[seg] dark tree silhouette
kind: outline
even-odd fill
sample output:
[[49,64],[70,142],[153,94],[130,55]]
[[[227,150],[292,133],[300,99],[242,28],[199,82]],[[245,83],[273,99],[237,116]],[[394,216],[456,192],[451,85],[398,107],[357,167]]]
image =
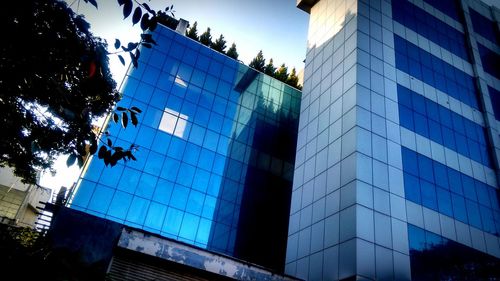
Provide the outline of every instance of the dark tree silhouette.
[[272,76],[274,76],[274,74],[276,70],[276,68],[273,63],[273,59],[272,58],[268,61],[270,62],[265,66],[264,71],[265,74]]
[[274,77],[275,75],[275,78],[283,82],[286,82],[288,77],[288,68],[284,65],[286,64],[282,64],[276,71]]
[[194,40],[198,41],[199,39],[197,28],[197,22],[195,21],[191,27],[186,32],[186,36],[193,39]]
[[234,43],[233,43],[226,53],[226,55],[237,60],[239,55],[236,48],[236,44]]
[[260,50],[255,58],[250,62],[249,66],[253,68],[262,72],[264,71],[265,61],[262,50]]
[[216,41],[211,44],[211,48],[219,52],[224,53],[224,52],[226,48],[226,42],[223,35],[221,34],[219,38],[215,40]]
[[[0,165],[13,166],[15,174],[28,183],[35,183],[37,171],[51,168],[54,160],[60,153],[69,155],[67,165],[77,163],[81,166],[88,155],[97,152],[99,137],[91,122],[97,118],[109,114],[120,97],[109,70],[107,44],[101,39],[93,35],[89,29],[90,25],[63,2],[54,0],[45,1],[27,1],[20,5],[13,5],[0,10],[1,23],[0,28],[6,39],[0,46],[0,105],[2,129],[2,137],[0,141]],[[145,3],[136,5],[130,0],[116,0],[122,8],[125,19],[132,14],[132,24],[139,24],[144,32],[138,42],[131,42],[123,47],[118,39],[114,44],[121,62],[125,63],[122,54],[128,53],[134,66],[138,67],[139,46],[150,48],[152,44],[156,44],[147,30],[154,30],[159,20],[164,18],[173,7],[169,7],[163,12],[152,11]],[[108,138],[102,145],[98,155],[108,165],[114,165],[121,159],[135,159],[132,153],[136,148],[135,144],[128,148],[116,147]],[[129,123],[137,125],[137,115],[142,111],[135,107],[129,108],[118,108],[112,119],[126,127]],[[93,5],[97,8],[97,2],[93,0],[83,0]]]
[[210,28],[206,28],[208,29],[200,36],[199,40],[203,45],[210,46],[212,43],[212,37],[210,33]]
[[298,78],[296,74],[296,70],[294,67],[286,80],[286,83],[291,86],[297,88],[298,88]]

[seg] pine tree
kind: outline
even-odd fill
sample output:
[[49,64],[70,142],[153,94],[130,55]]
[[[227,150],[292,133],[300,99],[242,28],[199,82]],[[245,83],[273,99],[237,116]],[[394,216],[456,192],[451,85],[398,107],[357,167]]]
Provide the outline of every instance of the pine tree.
[[197,28],[197,22],[195,21],[190,29],[186,31],[186,36],[195,40],[198,41],[199,39]]
[[293,87],[298,88],[298,78],[296,74],[296,70],[294,67],[291,72],[286,81],[287,84]]
[[226,53],[226,55],[237,60],[239,55],[236,49],[236,47],[235,43],[233,43]]
[[211,48],[219,52],[224,53],[224,52],[226,48],[226,42],[223,35],[221,34],[219,38],[215,40],[215,42],[211,44]]
[[276,67],[274,67],[273,63],[273,59],[271,58],[269,62],[265,67],[264,69],[264,73],[268,75],[273,76],[275,71],[276,71]]
[[212,38],[210,32],[210,28],[207,28],[207,29],[199,38],[200,43],[204,44],[202,45],[210,46],[212,43]]
[[250,62],[249,66],[257,70],[262,72],[264,71],[265,61],[262,50],[260,50],[255,58]]
[[284,63],[282,64],[275,73],[274,77],[279,80],[285,82],[287,81],[288,75],[288,70]]

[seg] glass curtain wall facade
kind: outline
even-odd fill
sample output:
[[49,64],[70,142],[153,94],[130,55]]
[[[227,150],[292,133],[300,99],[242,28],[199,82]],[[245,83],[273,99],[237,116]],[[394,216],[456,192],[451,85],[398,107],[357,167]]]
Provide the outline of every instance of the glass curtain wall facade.
[[310,14],[308,42],[295,166],[286,265],[286,273],[308,280],[342,280],[352,278],[365,278],[371,280],[425,280],[463,278],[479,279],[498,276],[500,252],[499,132],[498,109],[500,47],[498,43],[499,12],[478,1],[398,0],[365,1],[361,0],[299,1],[298,6]]
[[126,128],[110,122],[107,127],[114,145],[128,147],[133,143],[140,146],[135,155],[137,161],[120,162],[114,167],[105,167],[104,162],[96,157],[90,160],[79,182],[70,207],[92,214],[160,235],[226,254],[283,272],[284,264],[301,92],[204,46],[161,25],[153,35],[158,45],[150,49],[142,47],[139,68],[130,68],[122,86],[123,97],[118,106],[127,107],[136,106],[142,110],[137,128],[130,126]]

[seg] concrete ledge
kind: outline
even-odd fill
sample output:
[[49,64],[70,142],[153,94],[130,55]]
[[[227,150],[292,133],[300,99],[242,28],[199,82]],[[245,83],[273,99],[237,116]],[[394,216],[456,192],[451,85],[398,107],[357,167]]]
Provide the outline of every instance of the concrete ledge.
[[121,248],[141,253],[161,259],[217,274],[221,276],[227,277],[239,280],[262,280],[267,281],[290,280],[301,280],[290,276],[278,274],[262,267],[203,249],[170,239],[144,233],[138,230],[125,227],[122,231],[117,246]]
[[320,1],[318,0],[297,0],[297,7],[302,10],[308,13],[310,13],[311,8],[318,2]]

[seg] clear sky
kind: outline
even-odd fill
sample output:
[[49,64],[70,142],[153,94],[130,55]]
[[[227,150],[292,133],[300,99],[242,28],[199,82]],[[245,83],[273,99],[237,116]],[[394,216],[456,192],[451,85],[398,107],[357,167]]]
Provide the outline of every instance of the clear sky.
[[[145,1],[152,9],[159,10],[174,4],[175,18],[183,18],[191,23],[198,22],[199,35],[210,26],[213,40],[223,34],[227,42],[228,48],[234,41],[236,45],[240,60],[247,64],[261,49],[266,59],[273,58],[275,66],[285,63],[290,71],[294,66],[298,71],[304,67],[303,59],[305,59],[308,23],[308,14],[295,7],[296,0],[157,0]],[[98,0],[99,10],[81,0],[65,0],[78,13],[83,14],[91,25],[91,29],[94,34],[107,40],[110,52],[114,50],[113,44],[116,37],[124,43],[138,40],[140,32],[138,25],[132,27],[131,16],[125,20],[116,0]],[[69,187],[78,178],[79,170],[75,165],[68,169],[65,165],[66,156],[56,162],[55,168],[58,172],[54,178],[49,174],[42,175],[40,185],[56,189],[63,185]],[[126,72],[126,68],[120,64],[116,56],[111,56],[110,61],[114,79],[120,84]]]

